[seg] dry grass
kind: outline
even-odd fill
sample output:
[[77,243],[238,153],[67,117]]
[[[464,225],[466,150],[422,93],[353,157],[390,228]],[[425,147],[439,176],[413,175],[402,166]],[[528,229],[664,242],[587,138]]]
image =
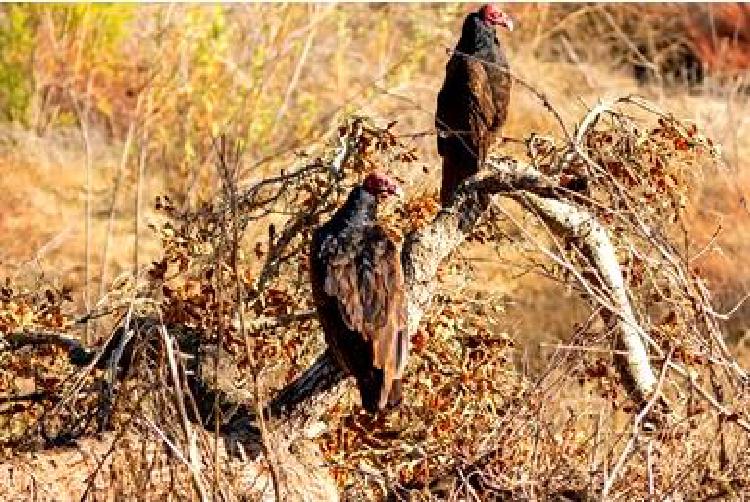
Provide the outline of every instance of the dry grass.
[[[458,5],[240,6],[221,10],[184,6],[138,6],[124,13],[99,11],[67,31],[60,11],[41,9],[36,92],[29,126],[0,125],[0,163],[7,173],[0,180],[0,231],[5,237],[0,255],[0,274],[22,284],[70,284],[76,296],[69,309],[82,315],[85,259],[85,154],[73,105],[89,94],[92,99],[91,283],[94,304],[115,277],[131,275],[136,246],[142,265],[161,255],[161,241],[145,223],[163,221],[151,202],[164,192],[191,209],[217,196],[222,187],[212,159],[211,135],[226,130],[245,141],[240,187],[289,168],[298,149],[318,156],[325,148],[324,139],[347,115],[358,114],[397,121],[396,135],[431,131],[435,97],[442,81],[447,48],[453,46],[465,7]],[[521,487],[516,495],[536,498],[567,486],[591,487],[603,481],[586,473],[588,463],[604,462],[624,445],[629,413],[612,409],[608,385],[577,385],[584,365],[596,363],[597,354],[553,371],[535,400],[521,406],[506,397],[520,395],[544,369],[553,352],[545,345],[570,340],[572,324],[585,322],[589,311],[576,294],[517,265],[524,249],[511,239],[494,249],[474,242],[463,249],[457,262],[471,267],[446,267],[443,277],[448,293],[440,305],[449,313],[469,298],[476,307],[459,331],[474,336],[479,320],[492,319],[496,329],[516,342],[497,350],[507,363],[487,369],[498,388],[477,388],[479,382],[463,382],[459,396],[469,423],[455,432],[453,448],[483,427],[506,453],[497,465],[508,485]],[[687,219],[696,252],[711,242],[697,265],[715,292],[718,310],[729,310],[750,286],[750,271],[743,263],[750,254],[750,215],[745,196],[750,183],[749,98],[730,84],[712,84],[699,95],[682,86],[637,86],[629,68],[604,57],[612,46],[625,55],[622,38],[605,38],[609,31],[572,7],[512,6],[522,29],[504,37],[514,74],[544,93],[569,127],[603,96],[641,93],[682,119],[694,121],[723,148],[725,165],[715,172],[706,172]],[[363,420],[348,399],[337,411],[321,444],[340,484],[357,476],[382,486],[377,472],[413,479],[427,476],[418,460],[398,471],[382,457],[384,471],[373,472],[370,454],[340,441],[372,440],[375,449],[383,439],[361,434]],[[120,484],[132,498],[144,485],[154,500],[165,493],[189,499],[192,486],[185,466],[167,461],[161,466],[179,473],[175,490],[163,488],[170,476],[143,477],[147,469],[128,471],[129,463],[153,457],[142,448],[167,449],[152,436],[147,442],[134,436],[121,441],[97,493],[106,499],[105,483]],[[695,487],[703,474],[707,493],[743,497],[747,489],[720,478],[722,459],[700,457],[723,431],[714,420],[689,419],[683,438],[673,438],[659,454],[689,464],[683,442],[698,445],[692,461],[704,463],[704,471],[671,481]],[[24,457],[2,465],[0,493],[37,493],[41,499],[79,498],[84,483],[65,496],[55,490],[71,481],[55,472],[70,461],[64,454],[40,462]],[[559,137],[559,127],[536,96],[516,85],[504,135],[522,140],[531,132]],[[432,134],[403,139],[420,153],[417,164],[393,164],[408,193],[436,192],[439,167]],[[385,432],[400,434],[397,446],[406,451],[423,441],[408,425],[431,414],[428,397],[415,396],[410,417],[390,417]],[[99,16],[125,16],[126,37],[90,30],[110,45],[100,52],[82,42]],[[725,327],[731,340],[749,339],[750,306],[741,308]],[[506,406],[520,413],[502,424],[484,423],[476,393],[482,393],[481,405]],[[431,341],[449,362],[462,358],[461,345],[449,341],[457,326],[437,326],[445,339]],[[265,240],[268,221],[283,222],[283,215],[276,215],[247,230],[245,250]],[[268,371],[266,386],[275,387],[291,369],[287,364]],[[734,436],[729,455],[740,466],[747,438]],[[32,469],[36,481],[6,481],[11,464],[19,471]],[[311,358],[311,343],[294,353],[294,369]],[[55,52],[79,55],[72,70],[53,57]],[[451,415],[430,418],[435,429],[456,426]],[[142,190],[141,223],[135,234],[137,189]],[[81,443],[81,449],[98,458],[106,447]],[[69,87],[51,94],[43,86],[60,79]],[[552,449],[533,460],[539,438]],[[440,385],[449,389],[458,375],[441,375]],[[248,251],[248,267],[254,273],[261,267]],[[749,363],[750,350],[740,342],[736,348]],[[518,154],[520,147],[511,143],[498,148]],[[431,365],[421,359],[412,378]],[[138,187],[139,158],[146,167]],[[638,464],[646,465],[649,453],[643,449]],[[580,23],[586,20],[591,25],[584,38]],[[74,464],[89,473],[93,462]],[[618,485],[615,491],[627,496],[628,488]],[[558,42],[562,30],[570,45]],[[356,486],[338,486],[355,494]],[[107,246],[107,264],[100,266]]]

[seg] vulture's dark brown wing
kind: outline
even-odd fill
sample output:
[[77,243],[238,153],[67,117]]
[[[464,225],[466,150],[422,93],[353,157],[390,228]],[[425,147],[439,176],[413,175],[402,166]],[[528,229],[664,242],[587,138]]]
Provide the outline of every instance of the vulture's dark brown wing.
[[497,38],[495,38],[495,53],[498,61],[491,63],[487,63],[486,68],[487,74],[491,89],[495,112],[493,122],[491,129],[492,133],[499,133],[507,118],[507,113],[510,99],[512,84],[512,78],[507,60]]
[[451,58],[446,70],[446,76],[445,81],[437,99],[436,126],[439,133],[438,146],[440,153],[444,155],[441,138],[451,140],[458,138],[467,140],[467,146],[472,146],[480,144],[487,139],[487,131],[496,123],[496,104],[493,97],[493,90],[485,66],[477,59],[457,54]]
[[[362,355],[345,353],[357,346],[345,338],[355,333],[372,350],[371,366],[382,371],[382,383],[378,400],[378,409],[385,406],[394,381],[401,378],[408,353],[408,338],[405,333],[406,319],[404,281],[399,250],[396,245],[378,225],[369,225],[350,235],[346,243],[328,256],[325,266],[323,289],[326,296],[336,299],[340,316],[350,333],[327,332],[333,350],[347,364],[362,360]],[[366,374],[363,368],[348,368],[355,374]]]
[[492,140],[492,131],[496,130],[497,111],[489,76],[481,61],[455,54],[446,68],[446,78],[437,100],[436,125],[438,132],[438,150],[443,159],[443,183],[441,189],[441,201],[446,204],[459,184],[468,177],[478,172],[483,163]]
[[469,114],[470,126],[471,131],[477,138],[480,147],[479,158],[483,161],[491,141],[491,133],[494,128],[497,117],[497,111],[492,88],[492,84],[485,66],[477,60],[473,60],[467,63],[469,76],[468,83],[469,91],[473,99]]

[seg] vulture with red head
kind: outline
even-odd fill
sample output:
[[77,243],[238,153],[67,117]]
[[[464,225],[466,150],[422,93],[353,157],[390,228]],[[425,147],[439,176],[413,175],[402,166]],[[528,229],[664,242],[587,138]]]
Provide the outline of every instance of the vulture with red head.
[[406,300],[399,247],[376,221],[379,200],[400,193],[400,189],[390,178],[374,173],[367,176],[362,184],[353,189],[344,205],[324,224],[314,231],[310,251],[312,291],[318,314],[328,346],[341,366],[356,379],[363,407],[372,413],[397,404],[400,399],[400,381],[408,354],[408,338],[406,334]]
[[445,80],[437,98],[436,122],[438,151],[443,159],[442,184],[440,194],[441,202],[444,206],[449,204],[456,189],[465,179],[475,174],[482,168],[490,145],[502,127],[506,119],[511,89],[511,79],[508,63],[495,32],[495,26],[503,26],[512,31],[513,23],[509,16],[492,5],[484,5],[476,12],[471,13],[465,18],[461,36],[447,64]]

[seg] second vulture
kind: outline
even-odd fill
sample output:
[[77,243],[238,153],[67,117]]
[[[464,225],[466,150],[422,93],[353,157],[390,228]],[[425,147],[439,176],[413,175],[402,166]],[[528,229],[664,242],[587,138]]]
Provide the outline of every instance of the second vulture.
[[344,370],[356,378],[363,407],[373,413],[400,402],[400,382],[407,359],[409,341],[406,332],[406,301],[403,275],[399,248],[376,221],[379,200],[400,193],[400,189],[389,177],[375,173],[367,176],[362,184],[353,189],[344,205],[328,221],[314,231],[310,251],[312,292],[328,347]]
[[509,16],[492,5],[484,5],[476,12],[471,13],[465,18],[461,36],[446,67],[446,76],[442,87],[437,97],[436,128],[438,132],[437,141],[438,152],[443,158],[442,182],[440,196],[443,207],[449,204],[456,189],[467,178],[475,174],[482,168],[490,145],[502,127],[506,119],[511,89],[511,78],[507,61],[495,32],[494,26],[503,26],[512,31],[513,23]]

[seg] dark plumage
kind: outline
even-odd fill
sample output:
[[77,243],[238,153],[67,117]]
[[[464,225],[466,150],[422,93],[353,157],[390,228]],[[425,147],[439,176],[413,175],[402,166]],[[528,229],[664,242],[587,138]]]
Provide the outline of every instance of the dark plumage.
[[464,22],[461,36],[446,67],[446,77],[437,99],[436,126],[438,133],[437,142],[438,152],[443,158],[443,176],[440,196],[442,205],[448,205],[457,187],[467,178],[477,173],[483,165],[490,145],[506,120],[511,88],[511,80],[508,63],[495,33],[494,25],[500,25],[512,30],[513,24],[508,16],[491,5],[484,5],[479,11],[469,14]]
[[399,248],[376,222],[378,198],[398,193],[400,189],[388,178],[378,174],[371,174],[351,192],[346,202],[329,221],[314,231],[310,251],[312,291],[327,344],[342,367],[356,378],[363,407],[370,412],[375,412],[400,401],[400,381],[408,354],[408,338],[406,334],[406,306],[403,276]]

